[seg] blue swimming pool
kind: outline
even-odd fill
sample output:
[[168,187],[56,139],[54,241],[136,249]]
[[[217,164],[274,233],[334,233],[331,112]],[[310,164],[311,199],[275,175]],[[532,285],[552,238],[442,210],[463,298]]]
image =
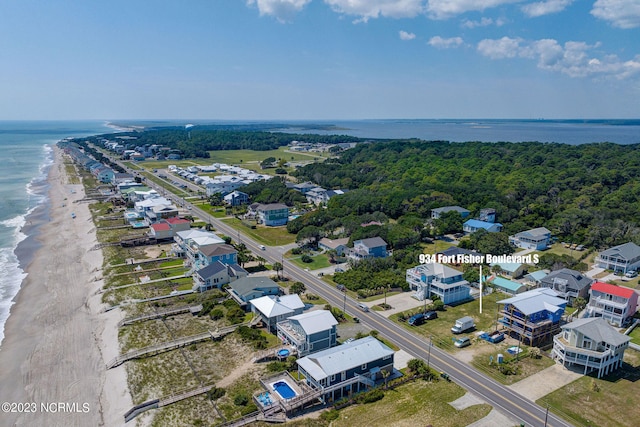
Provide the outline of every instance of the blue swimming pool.
[[290,352],[288,349],[282,349],[278,351],[278,356],[281,357],[285,357],[289,356]]
[[284,381],[279,381],[275,383],[272,386],[275,392],[279,394],[283,399],[290,399],[296,396],[296,392],[292,389],[288,383]]

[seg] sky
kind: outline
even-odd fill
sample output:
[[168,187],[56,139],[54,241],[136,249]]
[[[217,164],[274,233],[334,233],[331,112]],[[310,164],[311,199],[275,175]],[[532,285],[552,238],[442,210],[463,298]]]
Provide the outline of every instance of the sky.
[[589,118],[640,118],[640,0],[187,0],[130,0],[88,1],[58,0],[4,0],[0,2],[0,120],[135,119],[286,120],[489,118],[556,119]]

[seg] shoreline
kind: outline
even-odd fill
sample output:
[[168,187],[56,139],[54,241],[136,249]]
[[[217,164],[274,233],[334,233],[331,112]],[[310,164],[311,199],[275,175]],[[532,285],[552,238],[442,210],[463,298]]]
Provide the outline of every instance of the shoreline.
[[[54,160],[47,177],[49,201],[36,209],[28,216],[24,231],[28,237],[19,244],[15,251],[21,266],[27,275],[14,299],[4,330],[5,335],[0,352],[0,398],[3,402],[29,404],[36,411],[3,413],[3,425],[58,425],[71,426],[102,425],[110,426],[124,424],[123,414],[132,406],[124,369],[106,370],[105,363],[119,353],[117,323],[122,315],[118,309],[102,314],[101,296],[98,292],[102,286],[101,273],[103,259],[102,252],[89,250],[97,243],[95,230],[87,202],[73,203],[85,197],[82,184],[68,185],[60,148],[54,147]],[[64,404],[62,410],[46,411],[46,407],[55,407],[60,403]]]

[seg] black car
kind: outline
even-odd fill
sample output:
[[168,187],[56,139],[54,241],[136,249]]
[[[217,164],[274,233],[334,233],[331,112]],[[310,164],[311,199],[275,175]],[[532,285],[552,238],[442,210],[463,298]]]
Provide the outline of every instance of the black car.
[[438,316],[436,311],[431,310],[424,313],[424,316],[425,320],[432,320],[437,318]]

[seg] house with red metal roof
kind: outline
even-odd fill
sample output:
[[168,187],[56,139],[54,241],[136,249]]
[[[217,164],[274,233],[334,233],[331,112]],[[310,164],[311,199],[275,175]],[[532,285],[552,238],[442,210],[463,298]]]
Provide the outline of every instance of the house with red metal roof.
[[638,304],[638,295],[633,289],[596,281],[591,287],[590,294],[590,299],[587,308],[587,313],[588,317],[602,317],[614,326],[622,327],[628,319],[636,313]]
[[176,233],[182,231],[190,230],[191,221],[185,219],[176,217],[172,217],[150,225],[149,236],[150,238],[158,240],[173,239]]

